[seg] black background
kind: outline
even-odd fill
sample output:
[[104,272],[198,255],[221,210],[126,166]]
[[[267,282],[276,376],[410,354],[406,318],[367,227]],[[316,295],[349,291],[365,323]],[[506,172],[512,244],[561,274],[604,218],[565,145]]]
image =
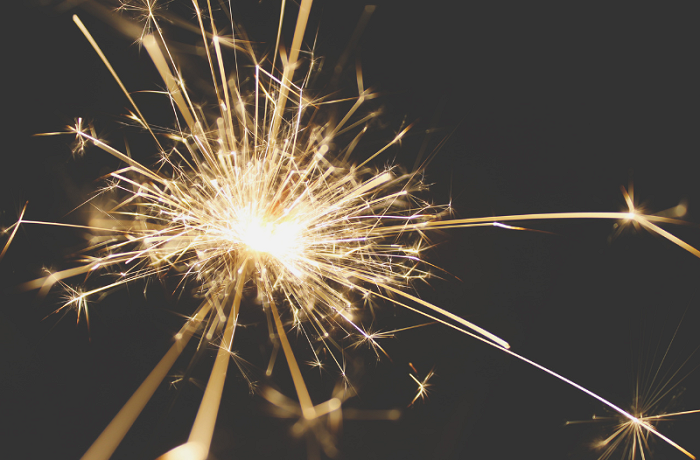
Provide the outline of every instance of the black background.
[[[383,130],[376,129],[363,147],[369,154],[401,128],[402,121],[418,123],[402,143],[375,162],[412,165],[430,129],[429,150],[448,139],[425,173],[436,204],[451,200],[459,217],[543,212],[624,210],[620,186],[634,182],[637,197],[653,213],[687,200],[689,222],[700,222],[696,161],[698,150],[698,34],[691,9],[679,6],[560,5],[437,1],[413,8],[404,3],[379,5],[357,47],[365,83],[383,96],[369,108],[382,108]],[[647,375],[681,321],[664,369],[675,369],[700,344],[697,277],[700,261],[662,238],[631,230],[612,240],[614,221],[559,221],[524,225],[552,233],[506,231],[495,228],[448,231],[432,237],[438,244],[426,257],[453,275],[417,288],[421,296],[506,338],[517,352],[556,371],[628,409],[640,362]],[[366,349],[354,353],[360,395],[346,404],[357,409],[401,408],[404,414],[398,422],[346,420],[338,444],[342,458],[598,458],[589,445],[611,433],[610,424],[564,425],[566,420],[581,420],[607,413],[602,404],[544,373],[447,328],[434,325],[405,332],[385,344],[393,359],[376,361]],[[38,303],[31,294],[18,294],[13,287],[40,274],[41,266],[57,267],[82,242],[80,232],[24,226],[0,266],[2,276],[0,378],[3,458],[79,458],[166,350],[179,320],[167,312],[174,304],[154,287],[144,301],[140,286],[114,293],[91,309],[91,334],[70,312],[62,322],[43,318],[57,305],[55,296]],[[30,2],[5,14],[12,23],[5,31],[3,151],[0,164],[3,226],[10,225],[27,199],[29,220],[70,221],[81,214],[63,217],[100,185],[95,179],[119,165],[96,148],[77,160],[70,157],[70,137],[35,138],[33,133],[57,131],[81,115],[117,146],[125,143],[117,121],[129,104],[69,17],[78,11],[130,90],[155,90],[160,80],[144,52],[99,19],[80,10]],[[236,370],[230,370],[211,458],[306,458],[306,443],[288,434],[292,422],[268,416],[262,398],[250,395]],[[192,384],[178,395],[164,384],[113,458],[153,458],[185,440],[202,393]],[[363,6],[315,4],[306,43],[318,32],[317,51],[331,67],[348,42]],[[262,51],[270,49],[276,29],[277,3],[265,2],[236,6],[233,13]],[[660,430],[696,454],[700,452],[698,415],[661,425]],[[415,389],[408,361],[424,376],[434,366],[430,400],[406,409]],[[700,374],[695,371],[679,387],[687,388],[671,410],[700,409]],[[266,364],[254,327],[238,344],[247,359]],[[308,374],[315,403],[327,398],[336,376],[331,370],[321,379]],[[384,329],[422,322],[410,314],[386,305]],[[169,124],[169,109],[162,99],[140,95],[156,123]],[[271,381],[290,397],[294,394],[282,365]],[[699,246],[698,229],[673,227],[674,233]],[[673,448],[653,442],[658,458],[685,458]],[[349,71],[340,86],[353,90],[354,76]],[[145,163],[152,161],[155,150],[139,154]],[[683,369],[689,371],[700,362],[695,355]],[[287,27],[293,26],[294,6],[289,6]],[[202,380],[210,365],[200,362]]]

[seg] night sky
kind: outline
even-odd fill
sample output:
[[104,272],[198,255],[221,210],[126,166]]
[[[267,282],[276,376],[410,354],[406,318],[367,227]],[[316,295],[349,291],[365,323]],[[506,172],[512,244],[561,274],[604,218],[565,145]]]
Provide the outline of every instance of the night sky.
[[[424,175],[434,203],[452,202],[457,217],[473,217],[546,212],[625,210],[621,187],[633,183],[638,202],[654,213],[687,201],[689,222],[700,223],[700,190],[697,179],[700,35],[694,12],[677,5],[631,6],[432,1],[415,8],[401,1],[378,6],[350,59],[350,69],[338,82],[341,96],[355,91],[354,60],[361,62],[365,85],[381,94],[366,109],[383,111],[356,155],[358,162],[393,138],[405,123],[416,123],[399,147],[391,148],[374,163],[412,166],[423,144],[429,152],[445,141]],[[636,380],[654,373],[676,328],[677,332],[658,378],[669,377],[690,356],[673,381],[690,374],[664,398],[672,412],[700,407],[700,360],[692,351],[700,345],[700,260],[664,239],[631,229],[618,233],[612,221],[522,222],[537,233],[490,228],[450,230],[430,235],[435,246],[425,257],[446,273],[415,290],[422,297],[509,340],[514,351],[573,380],[626,409],[631,405]],[[32,293],[17,293],[16,286],[41,275],[41,267],[66,267],[66,258],[84,242],[80,231],[24,225],[0,266],[0,457],[11,459],[78,459],[165,352],[181,322],[171,311],[188,311],[193,302],[172,297],[158,284],[125,288],[92,305],[90,334],[73,314],[41,320],[60,304],[57,293],[39,302]],[[345,404],[355,410],[402,409],[400,421],[345,420],[337,446],[343,459],[501,459],[509,457],[587,459],[601,455],[590,446],[613,432],[610,423],[564,425],[568,421],[609,414],[602,404],[545,373],[446,327],[432,325],[400,333],[382,344],[393,359],[377,359],[370,350],[348,351],[359,395]],[[67,214],[88,198],[119,162],[94,147],[79,159],[70,156],[71,137],[31,137],[36,133],[58,131],[79,116],[91,120],[100,134],[121,147],[125,137],[142,163],[155,162],[153,146],[120,125],[129,103],[70,18],[78,12],[130,90],[157,90],[161,82],[146,53],[100,19],[80,9],[61,10],[34,0],[5,13],[12,23],[5,31],[3,146],[0,167],[0,226],[10,226],[28,199],[27,219],[76,222],[85,214]],[[291,421],[271,417],[264,398],[250,395],[240,373],[231,365],[210,458],[307,458],[306,442],[290,435]],[[152,459],[186,440],[202,393],[194,383],[173,389],[163,384],[113,457],[117,459]],[[327,57],[322,77],[327,76],[346,47],[363,7],[315,2],[305,42],[317,41],[316,54]],[[278,3],[265,0],[236,6],[233,15],[263,52],[274,46]],[[250,326],[236,336],[235,347],[263,373],[269,354],[265,328],[251,303]],[[700,414],[659,425],[659,430],[696,454],[700,454]],[[384,330],[425,322],[410,312],[384,304],[377,325]],[[308,370],[308,383],[315,403],[328,399],[337,375]],[[162,98],[140,95],[149,119],[171,127],[172,113]],[[423,376],[435,368],[429,400],[407,408],[416,390],[409,363]],[[291,397],[296,397],[283,362],[270,380],[260,379]],[[700,227],[664,227],[693,245],[700,246]],[[683,459],[682,453],[654,439],[655,458]],[[199,362],[193,377],[205,383],[214,353]],[[186,351],[171,373],[183,372],[189,357]],[[300,339],[297,349],[302,362],[309,353]],[[292,29],[296,10],[289,6],[287,29]],[[173,5],[189,21],[192,13]],[[193,36],[169,28],[177,38]]]

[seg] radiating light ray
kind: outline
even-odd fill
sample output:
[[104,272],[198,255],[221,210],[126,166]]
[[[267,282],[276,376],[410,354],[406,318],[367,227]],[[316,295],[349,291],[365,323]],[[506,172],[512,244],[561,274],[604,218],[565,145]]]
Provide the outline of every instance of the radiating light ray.
[[205,460],[211,443],[222,394],[230,356],[230,351],[237,323],[244,284],[248,276],[247,259],[242,262],[238,272],[238,278],[235,287],[235,294],[231,306],[231,310],[228,314],[225,328],[219,349],[207,384],[206,389],[187,442],[200,446],[205,455],[200,460]]
[[363,329],[360,332],[358,340],[352,346],[356,348],[368,343],[375,353],[379,358],[379,352],[391,360],[390,356],[378,342],[378,340],[389,338],[394,338],[396,333],[421,327],[427,326],[433,324],[437,324],[437,322],[419,324],[402,328],[386,331],[380,331],[368,332]]
[[[92,36],[77,15],[73,15],[73,20],[78,27],[89,42],[121,89],[122,91],[138,114],[138,119],[142,121],[142,125],[146,127],[149,131],[154,140],[162,150],[160,143],[142,114],[116,72],[109,62]],[[82,131],[76,131],[76,134],[80,133]]]
[[153,369],[143,382],[81,458],[81,460],[97,460],[111,457],[114,452],[143,409],[157,389],[187,344],[201,322],[208,314],[212,303],[206,302],[198,311],[181,329],[175,337],[175,341],[166,354]]
[[4,231],[5,233],[11,230],[10,236],[9,236],[7,241],[3,248],[2,252],[0,252],[0,261],[3,259],[18,230],[21,223],[23,223],[23,218],[26,211],[27,205],[28,207],[28,202],[26,202],[22,209],[19,216],[18,221],[9,228]]

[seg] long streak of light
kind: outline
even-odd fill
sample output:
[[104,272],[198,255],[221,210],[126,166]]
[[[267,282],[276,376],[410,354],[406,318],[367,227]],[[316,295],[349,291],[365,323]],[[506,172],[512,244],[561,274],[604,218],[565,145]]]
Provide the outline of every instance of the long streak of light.
[[651,222],[662,222],[683,225],[687,222],[675,219],[659,216],[638,214],[632,210],[628,212],[583,212],[549,213],[528,214],[473,218],[455,219],[443,221],[435,221],[405,226],[384,227],[381,231],[387,233],[398,233],[410,230],[416,230],[462,228],[487,224],[496,224],[502,221],[558,220],[571,219],[607,219],[629,221],[635,221],[649,230],[667,239],[700,259],[700,250],[694,247],[667,231]]
[[532,366],[545,372],[590,396],[604,404],[629,420],[636,427],[638,427],[656,436],[681,452],[691,459],[695,460],[696,457],[677,443],[661,433],[651,425],[642,419],[638,418],[604,398],[582,386],[551,370],[510,350],[501,349],[506,353]]
[[287,337],[276,306],[271,300],[269,304],[272,311],[276,329],[286,358],[289,366],[302,410],[303,416],[308,419],[314,419],[317,415],[307,389],[302,375],[290,344]]
[[289,87],[296,67],[299,54],[313,0],[302,0],[301,2],[288,62],[284,66],[283,74],[282,76],[278,100],[274,110],[273,119],[270,131],[270,139],[276,139],[282,118],[283,113],[286,105]]
[[182,328],[175,337],[175,342],[105,429],[81,458],[81,460],[108,460],[116,449],[141,412],[186,346],[201,321],[206,317],[212,305],[208,301]]
[[200,460],[207,458],[213,434],[222,394],[230,356],[231,347],[238,317],[244,284],[247,278],[248,263],[246,259],[239,268],[234,299],[228,317],[221,344],[217,353],[216,359],[201,403],[188,439],[188,443],[199,446],[203,455]]
[[94,49],[117,83],[138,114],[140,120],[144,121],[143,125],[146,126],[156,143],[160,146],[157,138],[147,123],[145,123],[145,118],[141,113],[138,107],[132,98],[130,94],[122,82],[117,73],[111,65],[97,43],[77,15],[73,15],[73,20]]

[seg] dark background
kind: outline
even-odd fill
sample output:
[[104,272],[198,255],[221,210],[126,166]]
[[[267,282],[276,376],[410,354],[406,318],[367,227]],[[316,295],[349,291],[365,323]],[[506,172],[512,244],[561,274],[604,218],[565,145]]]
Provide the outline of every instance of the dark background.
[[[681,6],[560,5],[438,1],[411,8],[408,3],[382,4],[377,9],[350,60],[361,60],[365,84],[382,94],[368,109],[382,108],[381,121],[362,147],[369,154],[391,139],[404,122],[418,122],[399,148],[393,148],[375,164],[398,163],[411,167],[427,136],[428,151],[448,139],[425,173],[435,203],[452,202],[458,217],[544,212],[624,210],[621,187],[633,181],[637,197],[653,213],[688,200],[688,222],[700,222],[697,171],[699,105],[698,34],[692,9]],[[679,322],[680,326],[659,377],[678,368],[698,345],[700,260],[661,238],[630,230],[615,238],[614,222],[600,221],[527,222],[523,225],[552,233],[507,231],[495,228],[455,230],[432,236],[437,245],[427,257],[452,275],[416,288],[421,296],[509,340],[514,350],[629,409],[637,375],[652,375]],[[383,342],[393,359],[377,361],[367,349],[351,353],[360,395],[346,405],[361,410],[402,408],[399,422],[346,420],[338,444],[342,458],[598,458],[591,445],[613,432],[610,424],[564,425],[566,421],[607,414],[604,405],[542,372],[447,328],[433,325],[398,334],[395,340]],[[80,232],[25,225],[0,265],[0,384],[3,458],[79,458],[166,350],[179,322],[169,311],[176,304],[154,286],[144,301],[141,286],[116,292],[91,308],[91,333],[69,313],[63,321],[45,317],[59,303],[56,295],[38,303],[31,294],[18,294],[13,287],[41,275],[41,266],[56,267],[83,241]],[[138,147],[138,134],[122,134],[118,124],[128,102],[69,17],[78,12],[130,90],[157,90],[160,79],[143,51],[98,18],[79,9],[57,10],[56,5],[29,2],[6,13],[12,24],[5,31],[3,148],[0,165],[1,225],[12,225],[25,201],[30,202],[26,218],[49,221],[79,220],[80,214],[63,217],[101,184],[96,179],[119,165],[97,148],[74,160],[69,152],[70,137],[35,138],[32,133],[59,131],[79,115],[93,121],[99,133],[121,147],[125,136]],[[214,440],[212,458],[306,458],[306,443],[289,435],[292,422],[268,416],[263,398],[248,395],[245,383],[232,365]],[[153,458],[186,440],[202,391],[189,384],[179,393],[163,385],[113,458]],[[306,42],[318,31],[317,50],[330,70],[344,49],[361,14],[362,6],[319,3],[315,3]],[[279,5],[265,1],[237,6],[233,13],[262,51],[272,49]],[[660,430],[696,454],[700,452],[698,415],[659,425]],[[694,372],[667,396],[674,410],[700,409],[700,372]],[[265,366],[264,327],[236,337],[245,358]],[[415,392],[408,362],[424,376],[435,366],[429,401],[406,408]],[[140,95],[151,120],[169,126],[170,112],[163,100]],[[327,399],[336,375],[331,371],[320,378],[308,373],[315,403]],[[386,305],[383,330],[423,321],[411,314]],[[283,365],[269,383],[294,396]],[[695,246],[700,245],[697,227],[669,228]],[[670,446],[652,442],[658,458],[686,458]],[[339,87],[354,90],[354,72],[346,72]],[[675,381],[699,364],[700,357],[692,356]],[[200,362],[198,377],[205,380],[211,364]],[[154,151],[137,154],[145,164],[153,160]],[[289,6],[287,28],[292,28],[296,12]]]

